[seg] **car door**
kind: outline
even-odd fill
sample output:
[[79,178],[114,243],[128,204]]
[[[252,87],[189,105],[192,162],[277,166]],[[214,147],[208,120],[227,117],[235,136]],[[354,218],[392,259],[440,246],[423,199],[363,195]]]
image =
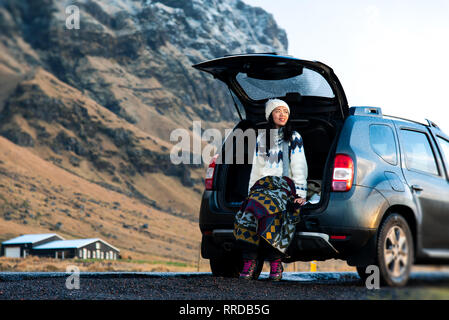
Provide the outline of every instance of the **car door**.
[[[446,176],[446,184],[445,188],[446,193],[446,197],[444,198],[446,203],[444,213],[444,220],[449,220],[449,137],[443,134],[440,130],[431,128],[432,132],[435,138],[436,144],[440,152],[439,153],[441,157],[444,169]],[[446,230],[445,248],[449,250],[449,226]]]
[[[420,226],[421,242],[423,249],[443,249],[448,247],[449,221],[449,215],[447,214],[449,190],[447,179],[438,151],[431,135],[427,128],[422,125],[411,123],[407,123],[408,125],[400,126],[399,131],[400,144],[402,157],[402,169],[408,185],[414,195],[417,205],[420,209],[421,213],[421,221]],[[426,250],[431,255],[435,252]]]

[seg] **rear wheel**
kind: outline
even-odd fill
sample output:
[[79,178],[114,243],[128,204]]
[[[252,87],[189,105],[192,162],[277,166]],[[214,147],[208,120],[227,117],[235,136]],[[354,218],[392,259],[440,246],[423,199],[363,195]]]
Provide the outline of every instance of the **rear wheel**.
[[243,261],[241,258],[234,256],[225,256],[227,257],[213,258],[210,259],[210,266],[213,276],[222,277],[238,277],[243,266]]
[[414,251],[412,234],[406,220],[400,214],[392,214],[385,219],[380,228],[377,246],[377,259],[382,282],[390,286],[402,286],[406,284],[409,278],[411,269],[413,262]]

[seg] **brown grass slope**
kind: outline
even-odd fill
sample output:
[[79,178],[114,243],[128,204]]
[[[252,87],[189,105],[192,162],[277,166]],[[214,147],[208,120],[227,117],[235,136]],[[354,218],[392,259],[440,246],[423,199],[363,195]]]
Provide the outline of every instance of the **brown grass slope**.
[[195,222],[157,210],[123,194],[109,190],[65,170],[41,158],[26,148],[18,146],[0,136],[0,235],[3,240],[25,233],[41,233],[53,231],[68,239],[79,237],[100,237],[121,249],[121,253],[124,258],[130,256],[134,259],[151,259],[156,256],[185,261],[194,261],[197,256],[200,237],[198,227]]
[[[2,81],[0,117],[0,131],[7,139],[1,138],[0,177],[0,241],[22,234],[55,231],[68,238],[87,237],[100,237],[120,248],[124,258],[152,259],[165,258],[192,262],[197,260],[200,235],[197,223],[202,188],[203,166],[174,166],[170,163],[169,154],[172,143],[148,133],[105,108],[78,90],[61,81],[42,68],[31,69],[25,68],[26,74],[13,73],[4,63],[0,77]],[[165,130],[169,133],[170,125],[165,124]],[[69,185],[76,180],[76,185]]]
[[192,220],[197,219],[201,194],[203,166],[172,165],[169,155],[172,145],[141,130],[103,107],[77,90],[63,83],[42,69],[38,69],[30,79],[20,82],[15,92],[7,101],[0,120],[1,133],[12,141],[20,145],[29,147],[32,152],[79,176],[113,190],[135,197],[151,206],[187,217]]

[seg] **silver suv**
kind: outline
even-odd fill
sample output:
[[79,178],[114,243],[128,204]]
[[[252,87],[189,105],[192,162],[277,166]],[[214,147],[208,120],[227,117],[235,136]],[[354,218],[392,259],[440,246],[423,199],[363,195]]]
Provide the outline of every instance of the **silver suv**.
[[[292,126],[302,135],[309,169],[308,188],[309,203],[301,210],[301,221],[297,226],[296,235],[289,248],[284,262],[341,259],[355,267],[362,278],[366,277],[365,268],[369,265],[378,265],[384,285],[399,286],[407,284],[412,264],[434,264],[449,263],[449,138],[430,120],[426,124],[384,115],[379,107],[349,107],[342,86],[331,68],[322,63],[273,54],[247,54],[222,57],[194,65],[197,69],[210,73],[229,87],[241,121],[234,128],[235,132],[257,131],[265,126],[264,105],[268,98],[280,98],[290,105]],[[211,161],[206,178],[206,186],[202,199],[199,224],[202,235],[202,257],[210,260],[212,273],[217,276],[237,276],[242,264],[239,254],[234,246],[233,229],[234,216],[247,195],[252,156],[254,147],[243,138],[245,163],[216,163]],[[227,139],[240,139],[241,135],[229,135]],[[232,145],[224,142],[220,153],[226,153],[225,146]]]

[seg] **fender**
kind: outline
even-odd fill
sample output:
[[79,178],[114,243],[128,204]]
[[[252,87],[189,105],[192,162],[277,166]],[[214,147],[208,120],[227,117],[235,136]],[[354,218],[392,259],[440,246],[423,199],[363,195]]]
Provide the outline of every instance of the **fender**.
[[402,192],[398,192],[392,189],[379,191],[385,198],[388,202],[389,206],[379,218],[376,224],[379,229],[380,224],[389,213],[394,212],[399,213],[404,215],[407,220],[413,219],[409,224],[411,223],[410,227],[414,238],[415,251],[415,255],[418,257],[423,254],[422,248],[421,233],[420,227],[422,224],[422,212],[418,202],[415,199],[410,189],[406,186]]

